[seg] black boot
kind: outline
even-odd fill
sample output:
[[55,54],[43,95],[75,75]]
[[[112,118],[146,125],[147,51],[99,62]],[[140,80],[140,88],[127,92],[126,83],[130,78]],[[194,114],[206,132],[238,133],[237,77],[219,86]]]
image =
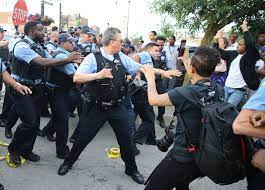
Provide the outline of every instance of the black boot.
[[134,155],[136,156],[140,154],[140,151],[137,147],[135,143],[133,143],[132,147]]
[[11,128],[7,127],[5,127],[5,136],[6,138],[11,139],[13,137],[12,130]]
[[21,163],[21,161],[20,154],[16,152],[11,152],[13,153],[9,152],[10,157],[10,161],[14,164],[16,165],[20,165]]
[[140,174],[138,170],[133,171],[129,171],[125,170],[125,173],[130,176],[131,176],[131,177],[136,183],[140,184],[144,184],[145,180],[143,176],[143,175]]
[[0,186],[0,190],[4,190],[4,187],[1,183]]
[[55,142],[56,139],[55,138],[53,134],[46,133],[48,134],[46,135],[47,139],[51,142]]
[[58,175],[62,175],[60,176],[67,174],[72,167],[72,165],[68,163],[64,162],[59,168],[58,173]]

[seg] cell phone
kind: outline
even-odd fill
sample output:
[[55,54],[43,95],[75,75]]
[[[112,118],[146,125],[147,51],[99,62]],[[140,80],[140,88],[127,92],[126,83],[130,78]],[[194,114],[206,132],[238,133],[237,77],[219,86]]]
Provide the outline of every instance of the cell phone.
[[181,43],[179,48],[178,49],[179,52],[178,57],[182,57],[184,53],[186,44],[186,40],[181,40]]

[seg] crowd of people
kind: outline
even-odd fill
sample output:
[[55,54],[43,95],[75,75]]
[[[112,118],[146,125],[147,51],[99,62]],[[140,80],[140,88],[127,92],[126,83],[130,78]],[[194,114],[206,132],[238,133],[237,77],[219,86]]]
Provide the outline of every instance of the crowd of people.
[[[198,147],[202,117],[200,109],[186,97],[182,93],[188,89],[194,91],[201,98],[206,97],[212,92],[216,92],[216,83],[223,89],[223,101],[232,105],[241,111],[233,125],[234,133],[259,138],[255,143],[256,151],[249,161],[252,163],[251,172],[246,174],[249,190],[265,189],[265,167],[265,131],[265,80],[265,35],[264,31],[260,32],[256,44],[252,37],[245,20],[241,27],[243,31],[241,38],[238,33],[231,33],[228,40],[220,29],[214,38],[212,47],[201,46],[196,49],[193,55],[189,55],[189,50],[185,45],[186,41],[182,40],[180,46],[176,46],[176,37],[172,35],[167,38],[159,35],[154,31],[149,32],[149,41],[134,44],[128,39],[122,39],[121,32],[118,28],[110,27],[102,34],[96,35],[90,27],[70,28],[68,32],[58,31],[58,27],[53,27],[49,34],[45,34],[43,25],[38,21],[28,21],[24,28],[24,34],[9,42],[4,39],[5,30],[0,27],[0,56],[2,77],[6,87],[2,111],[0,115],[0,125],[5,128],[5,137],[12,140],[8,147],[10,162],[17,166],[21,165],[21,157],[32,162],[39,162],[40,158],[33,150],[37,136],[44,137],[56,144],[56,158],[64,160],[58,170],[58,176],[67,174],[86,147],[93,139],[104,124],[108,121],[115,133],[120,149],[121,157],[125,164],[125,173],[137,183],[146,185],[145,189],[152,190],[189,189],[189,183],[196,179],[207,175],[199,169],[189,148],[189,141],[182,122],[177,122],[173,136],[167,136],[167,126],[164,119],[166,106],[175,106],[175,112],[180,114],[191,135],[194,146]],[[136,147],[143,144],[156,146],[165,151],[173,144],[167,155],[158,165],[146,181],[138,169],[135,158],[141,151]],[[69,137],[69,116],[73,116],[77,108],[79,119],[74,133]],[[161,128],[166,128],[166,135],[165,140],[158,140],[156,136],[155,123],[156,119]],[[40,126],[41,116],[50,116],[50,120],[44,127]],[[142,123],[136,127],[135,120],[138,115]],[[189,79],[188,85],[183,85],[186,74]],[[12,129],[16,123],[21,119],[13,135]],[[73,144],[71,150],[68,145],[68,139]],[[155,117],[154,105],[159,109]]]

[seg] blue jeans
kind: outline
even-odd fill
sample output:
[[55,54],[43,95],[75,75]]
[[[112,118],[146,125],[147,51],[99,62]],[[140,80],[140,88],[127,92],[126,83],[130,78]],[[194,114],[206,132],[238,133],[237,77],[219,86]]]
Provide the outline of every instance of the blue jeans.
[[225,102],[227,102],[235,106],[236,108],[238,105],[243,99],[246,92],[238,90],[234,88],[231,88],[226,86],[224,87],[225,95]]
[[128,121],[132,136],[136,131],[135,120],[135,115],[132,105],[131,99],[129,95],[128,95],[124,98],[123,102],[128,111],[128,115],[129,115]]

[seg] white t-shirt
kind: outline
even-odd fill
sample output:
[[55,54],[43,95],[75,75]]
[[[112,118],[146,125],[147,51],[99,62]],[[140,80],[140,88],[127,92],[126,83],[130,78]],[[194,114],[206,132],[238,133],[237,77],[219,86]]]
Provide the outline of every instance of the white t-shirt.
[[243,55],[239,54],[232,62],[230,68],[227,79],[226,78],[225,86],[232,88],[241,88],[245,86],[246,86],[246,84],[243,78],[242,74],[240,70],[240,61]]
[[236,50],[237,48],[238,43],[236,41],[235,43],[230,45],[230,46],[225,49],[227,50]]
[[168,69],[176,69],[176,64],[178,53],[177,48],[178,50],[178,47],[174,45],[175,46],[171,46],[167,45],[169,46],[165,46],[163,50],[166,52],[167,64],[168,65],[166,65]]

